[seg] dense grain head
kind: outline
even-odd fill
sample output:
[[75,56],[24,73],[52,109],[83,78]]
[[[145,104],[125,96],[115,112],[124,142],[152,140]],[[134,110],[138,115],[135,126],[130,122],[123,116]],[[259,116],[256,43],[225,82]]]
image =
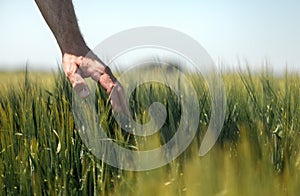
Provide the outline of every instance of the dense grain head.
[[[300,76],[287,75],[280,78],[267,73],[254,74],[245,72],[238,74],[223,74],[227,95],[227,110],[223,130],[217,143],[205,157],[198,157],[198,149],[210,118],[210,96],[202,76],[190,75],[191,80],[197,92],[200,108],[199,126],[196,138],[184,153],[166,166],[158,169],[146,172],[126,172],[110,166],[95,157],[83,143],[75,126],[72,110],[72,88],[62,73],[53,75],[28,73],[1,73],[0,116],[0,195],[13,194],[47,194],[51,195],[60,194],[71,195],[76,194],[127,195],[200,195],[238,195],[242,193],[246,195],[280,195],[284,194],[293,195],[300,191],[299,180],[299,119],[300,113],[299,106]],[[180,120],[180,99],[173,96],[171,89],[157,83],[149,83],[137,88],[131,95],[129,102],[131,111],[135,120],[141,123],[149,122],[149,116],[148,106],[154,101],[158,101],[165,105],[168,111],[166,122],[160,131],[151,138],[138,137],[129,139],[123,132],[112,116],[111,107],[107,104],[105,94],[101,89],[97,90],[97,107],[101,114],[101,124],[108,134],[118,144],[131,149],[146,149],[158,147],[172,138]],[[181,86],[182,91],[186,88]]]

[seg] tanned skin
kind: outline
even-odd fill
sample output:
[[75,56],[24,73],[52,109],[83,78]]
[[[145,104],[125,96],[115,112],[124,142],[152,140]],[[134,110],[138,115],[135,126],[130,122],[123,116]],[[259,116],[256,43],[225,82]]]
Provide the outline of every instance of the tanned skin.
[[110,94],[110,100],[114,111],[123,113],[129,116],[129,111],[124,99],[124,92],[122,87],[112,73],[109,67],[104,64],[96,55],[94,55],[86,44],[80,31],[72,2],[72,0],[35,0],[38,7],[45,20],[55,37],[62,53],[62,62],[64,71],[69,80],[76,91],[83,98],[87,97],[89,93],[88,87],[83,78],[90,77],[101,84],[101,85],[106,91],[109,96]]

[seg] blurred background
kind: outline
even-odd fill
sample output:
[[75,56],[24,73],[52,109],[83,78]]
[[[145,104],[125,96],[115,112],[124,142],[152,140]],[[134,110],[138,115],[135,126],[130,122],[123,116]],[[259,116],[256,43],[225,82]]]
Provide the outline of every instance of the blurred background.
[[[243,63],[248,62],[254,70],[261,68],[263,64],[271,64],[275,72],[280,73],[287,67],[291,70],[300,70],[300,27],[299,23],[300,13],[300,2],[295,0],[279,1],[266,0],[242,1],[233,0],[225,1],[216,0],[210,1],[199,1],[193,0],[181,1],[167,0],[139,1],[135,0],[127,1],[120,1],[116,0],[108,1],[93,0],[89,1],[73,0],[82,33],[88,45],[92,48],[108,37],[123,30],[143,26],[160,26],[172,28],[187,34],[199,42],[208,52],[216,63],[226,68],[234,68],[239,65],[239,61]],[[29,69],[36,70],[56,70],[61,59],[59,48],[50,30],[44,21],[34,1],[0,0],[0,71],[23,69],[27,64]]]

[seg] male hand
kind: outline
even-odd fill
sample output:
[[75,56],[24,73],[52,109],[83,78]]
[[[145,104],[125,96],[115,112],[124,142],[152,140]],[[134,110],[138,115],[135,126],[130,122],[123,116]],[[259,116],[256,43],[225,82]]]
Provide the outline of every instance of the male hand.
[[88,57],[77,56],[71,54],[65,53],[63,56],[63,68],[65,73],[67,77],[70,81],[75,91],[79,94],[81,98],[85,98],[89,96],[89,90],[87,84],[83,78],[90,77],[97,82],[99,82],[101,86],[105,89],[107,93],[110,97],[110,101],[112,105],[113,110],[118,113],[122,113],[128,116],[130,115],[129,109],[125,101],[125,95],[124,90],[121,84],[117,80],[112,73],[109,67],[105,65],[93,54]]

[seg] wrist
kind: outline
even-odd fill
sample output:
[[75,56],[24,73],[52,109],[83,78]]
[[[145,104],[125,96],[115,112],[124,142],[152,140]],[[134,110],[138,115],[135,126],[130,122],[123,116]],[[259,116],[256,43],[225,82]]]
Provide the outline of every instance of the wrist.
[[62,54],[68,53],[76,56],[86,56],[87,54],[90,50],[88,46],[85,43],[82,37],[81,36],[77,37],[68,35],[70,36],[64,36],[63,35],[64,39],[58,39],[58,44],[61,50]]
[[61,47],[61,51],[63,55],[67,53],[67,54],[71,54],[77,56],[81,56],[85,57],[88,53],[91,50],[84,44],[68,43],[62,45],[65,47]]

